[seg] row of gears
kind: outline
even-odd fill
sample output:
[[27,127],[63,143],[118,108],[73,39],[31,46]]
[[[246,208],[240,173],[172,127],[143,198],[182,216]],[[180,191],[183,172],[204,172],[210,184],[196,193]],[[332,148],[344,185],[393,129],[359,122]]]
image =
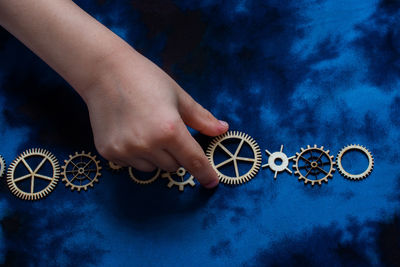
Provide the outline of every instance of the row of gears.
[[[96,156],[83,151],[80,153],[76,152],[74,155],[70,155],[68,159],[64,160],[64,164],[61,168],[57,159],[52,153],[46,150],[34,148],[23,152],[10,164],[7,174],[7,183],[11,192],[18,197],[25,200],[38,200],[43,198],[54,190],[58,182],[60,176],[62,176],[62,182],[73,191],[87,190],[89,187],[93,187],[94,183],[98,182],[101,175],[101,170],[100,161],[96,159]],[[187,172],[184,168],[179,168],[176,172],[170,173],[163,173],[162,177],[169,179],[168,187],[177,186],[182,192],[187,184],[195,187],[194,177]],[[148,179],[137,178],[134,168],[129,167],[129,175],[137,184],[148,184],[154,182],[158,177],[162,170],[157,169],[156,173]],[[4,176],[6,165],[4,158],[0,155],[0,177]],[[111,170],[118,170],[123,168],[110,162],[109,165]]]
[[[193,187],[195,186],[194,177],[187,172],[182,166],[175,172],[165,172],[161,174],[161,170],[159,168],[148,177],[147,178],[139,177],[135,172],[134,168],[128,166],[129,175],[134,182],[138,184],[144,185],[152,183],[159,177],[166,178],[169,180],[167,185],[170,189],[174,186],[178,187],[179,191],[184,191],[185,186],[189,185]],[[111,170],[115,171],[119,171],[123,169],[123,167],[109,161],[109,166]]]
[[[349,179],[354,180],[360,180],[365,178],[372,172],[374,165],[374,160],[370,151],[364,146],[352,144],[341,149],[337,156],[335,161],[329,150],[325,150],[323,146],[319,147],[315,145],[312,147],[308,145],[307,148],[300,148],[302,150],[289,158],[283,151],[283,146],[282,144],[280,150],[272,153],[266,149],[265,151],[268,156],[268,162],[261,166],[263,168],[269,167],[274,173],[274,178],[277,179],[277,174],[285,171],[292,175],[292,170],[288,167],[291,159],[294,163],[292,167],[299,180],[307,184],[315,185],[316,184],[320,185],[324,182],[328,182],[328,179],[333,177],[336,166],[340,174]],[[258,144],[248,135],[240,132],[230,131],[214,139],[209,146],[206,153],[209,160],[216,171],[222,183],[231,184],[239,184],[247,182],[255,176],[260,169],[262,158]],[[368,167],[361,173],[353,174],[345,170],[342,164],[343,156],[350,151],[356,151],[360,152],[366,156],[368,160]],[[251,166],[246,173],[239,173],[238,164],[239,161],[250,162]],[[223,151],[228,158],[217,163],[215,154],[217,149]],[[243,148],[244,144],[250,148],[253,156],[247,157],[240,156],[240,152]],[[220,169],[229,164],[233,164],[234,170],[234,175],[228,175]],[[237,146],[233,152],[226,147],[225,143],[229,142],[236,139]]]
[[[335,161],[334,157],[330,155],[330,151],[316,145],[303,148],[293,156],[289,157],[283,152],[283,144],[278,152],[265,151],[269,157],[267,163],[261,166],[262,158],[260,149],[256,141],[247,134],[235,131],[230,131],[224,134],[214,138],[206,150],[206,156],[218,175],[220,182],[231,185],[242,184],[252,179],[261,168],[269,167],[274,173],[274,178],[277,178],[278,173],[285,172],[292,174],[288,164],[293,160],[293,169],[299,180],[303,180],[305,184],[320,185],[332,178],[336,166],[340,174],[349,179],[360,180],[368,176],[373,171],[374,160],[370,151],[362,145],[349,145],[340,150]],[[7,174],[7,184],[14,195],[25,200],[38,200],[52,192],[58,182],[60,175],[66,187],[79,191],[93,187],[101,175],[101,166],[95,155],[83,151],[69,156],[61,168],[55,156],[47,150],[41,149],[30,149],[25,151],[10,164]],[[133,181],[139,184],[150,184],[160,177],[168,179],[168,188],[175,186],[182,192],[186,185],[195,186],[194,177],[182,167],[175,172],[162,172],[159,168],[148,178],[140,178],[132,167],[128,167],[129,174]],[[352,174],[344,169],[342,162],[343,155],[352,150],[356,150],[364,154],[368,160],[368,166],[362,173]],[[4,159],[0,155],[0,176],[4,175],[6,165]],[[117,171],[123,169],[119,165],[109,162],[110,169]],[[243,164],[247,165],[246,172],[241,168]]]
[[[370,151],[364,146],[352,144],[341,149],[337,156],[335,161],[329,150],[325,150],[323,146],[319,147],[316,145],[303,148],[293,156],[289,157],[283,152],[283,145],[281,145],[280,150],[272,153],[266,149],[265,151],[268,156],[268,162],[261,166],[263,168],[269,167],[274,173],[274,178],[277,179],[277,174],[285,171],[292,175],[292,171],[289,167],[290,160],[294,163],[292,167],[299,180],[307,184],[315,185],[316,184],[320,185],[324,182],[328,182],[328,179],[333,177],[336,166],[340,174],[349,179],[354,180],[360,180],[365,178],[372,172],[374,165],[374,160]],[[211,164],[216,171],[222,183],[231,184],[239,184],[247,182],[255,176],[260,169],[262,158],[259,147],[255,140],[246,134],[235,131],[230,131],[214,139],[209,146],[206,153]],[[356,151],[360,152],[366,156],[368,160],[368,167],[361,173],[353,174],[345,170],[342,164],[343,156],[350,151]],[[252,166],[244,173],[239,173],[238,164],[239,161],[250,162]],[[223,151],[228,158],[217,163],[215,154],[217,149]],[[244,145],[248,146],[251,150],[253,156],[247,157],[239,156]],[[233,175],[228,175],[220,169],[229,164],[233,164],[234,170]],[[236,139],[237,146],[233,151],[228,149],[225,144]]]
[[[65,160],[65,164],[60,168],[59,162],[53,154],[47,150],[34,148],[35,149],[29,149],[21,153],[10,165],[7,172],[7,184],[12,193],[18,197],[25,200],[38,200],[46,196],[53,191],[56,186],[61,175],[66,187],[70,187],[72,191],[74,190],[81,191],[82,189],[86,191],[89,187],[93,187],[95,183],[101,175],[100,170],[101,170],[100,161],[96,160],[96,156],[92,155],[83,151],[69,156],[69,159]],[[5,162],[1,155],[1,166],[0,173],[2,177],[5,170]]]
[[[330,151],[316,145],[303,148],[296,155],[289,157],[283,152],[283,144],[280,150],[272,153],[266,149],[265,151],[268,156],[268,162],[261,166],[262,158],[260,149],[256,141],[247,134],[235,131],[231,131],[214,138],[211,142],[206,151],[209,161],[217,173],[221,183],[233,185],[242,184],[249,181],[257,174],[261,167],[264,168],[269,167],[274,173],[274,178],[277,179],[277,174],[285,171],[292,175],[292,171],[289,167],[290,161],[294,162],[292,167],[296,176],[306,184],[319,185],[333,177],[336,165],[338,170],[344,177],[354,180],[360,180],[366,177],[372,172],[374,164],[374,160],[370,151],[365,147],[358,145],[349,145],[343,148],[338,154],[335,161],[334,156],[330,155]],[[342,159],[345,154],[351,150],[355,150],[364,154],[368,159],[368,167],[362,173],[356,174],[352,174],[345,170],[342,164]],[[170,180],[168,187],[178,186],[179,190],[183,191],[186,185],[195,185],[193,176],[187,174],[186,169],[180,168],[177,172],[171,173],[166,172],[160,176]],[[132,172],[133,168],[129,167],[129,173],[131,177],[136,183],[143,184],[149,184],[159,177],[161,171],[159,168],[155,175],[148,179],[143,180],[136,177]],[[109,161],[110,168],[116,170],[123,168]],[[239,167],[243,163],[247,163],[247,170],[245,171]],[[247,154],[241,153],[247,150]],[[232,167],[230,173],[228,167]]]

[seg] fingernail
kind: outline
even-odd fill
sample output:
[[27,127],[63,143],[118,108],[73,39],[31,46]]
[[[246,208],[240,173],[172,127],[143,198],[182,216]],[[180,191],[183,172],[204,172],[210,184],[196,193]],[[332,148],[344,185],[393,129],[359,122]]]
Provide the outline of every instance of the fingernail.
[[206,188],[211,189],[215,187],[219,184],[219,180],[217,179],[215,180],[214,180],[211,182],[203,186]]
[[225,121],[219,120],[219,123],[225,128],[229,126],[229,124]]

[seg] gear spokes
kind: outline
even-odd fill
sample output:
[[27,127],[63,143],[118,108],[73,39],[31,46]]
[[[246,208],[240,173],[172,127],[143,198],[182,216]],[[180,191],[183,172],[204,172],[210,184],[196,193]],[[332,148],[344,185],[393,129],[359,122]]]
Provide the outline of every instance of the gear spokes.
[[[206,154],[211,164],[216,171],[222,183],[231,184],[241,184],[248,181],[254,177],[257,173],[260,167],[261,161],[261,153],[258,145],[253,138],[246,134],[240,132],[234,131],[230,131],[226,133],[213,139],[208,148]],[[239,139],[240,141],[233,154],[223,143],[225,140]],[[214,155],[217,149],[217,148],[223,151],[229,158],[217,164],[215,162]],[[229,164],[233,164],[234,170],[234,176],[230,176],[220,171],[220,168],[225,166]],[[253,153],[253,157],[243,157],[239,156],[240,153],[244,145],[249,146]],[[247,162],[251,163],[251,168],[245,174],[241,174],[238,166],[240,162]]]
[[193,187],[195,186],[194,177],[187,172],[183,167],[181,167],[175,172],[166,172],[162,174],[162,178],[168,178],[169,182],[167,185],[170,188],[174,187],[172,186],[177,186],[179,190],[180,191],[184,191],[184,187],[188,185],[192,186]]
[[[25,151],[11,163],[8,171],[7,178],[7,182],[10,189],[13,194],[20,198],[27,200],[37,200],[42,198],[49,194],[55,187],[58,181],[59,173],[59,165],[57,160],[53,154],[46,150],[42,149],[38,149],[30,149]],[[48,182],[47,186],[45,186],[41,191],[36,191],[36,180],[40,180]],[[16,177],[15,176],[15,171],[21,164],[24,166],[26,174]],[[45,175],[39,172],[43,170],[46,163],[50,164],[52,169],[51,171],[51,175]],[[40,163],[33,167],[29,164],[27,160],[29,158],[40,158]],[[29,185],[29,189],[26,191],[22,189],[18,185],[22,182],[30,179]]]
[[304,184],[311,183],[311,185],[317,184],[321,185],[323,181],[324,182],[328,182],[328,178],[333,178],[334,166],[335,164],[333,160],[333,156],[329,155],[329,150],[325,151],[323,147],[318,148],[316,144],[311,148],[308,144],[307,149],[301,148],[301,152],[296,154],[293,167],[295,171],[295,174],[299,176],[298,180],[304,180]]
[[76,152],[74,156],[70,155],[68,160],[65,160],[65,165],[62,167],[63,171],[62,173],[63,177],[62,181],[65,182],[65,186],[70,187],[72,191],[76,188],[78,192],[82,189],[87,190],[88,186],[93,187],[95,182],[98,182],[98,177],[101,176],[100,169],[101,171],[100,161],[96,161],[96,156],[92,156],[90,152],[86,154],[83,150],[80,154]]
[[[288,168],[290,159],[291,161],[296,156],[287,157],[287,156],[283,151],[283,146],[282,144],[280,150],[281,151],[272,153],[270,152],[266,149],[265,152],[269,155],[268,162],[267,164],[262,165],[263,168],[268,167],[274,172],[274,179],[278,178],[277,177],[277,174],[281,172],[286,171],[292,175],[292,171]],[[276,163],[279,159],[281,163]]]

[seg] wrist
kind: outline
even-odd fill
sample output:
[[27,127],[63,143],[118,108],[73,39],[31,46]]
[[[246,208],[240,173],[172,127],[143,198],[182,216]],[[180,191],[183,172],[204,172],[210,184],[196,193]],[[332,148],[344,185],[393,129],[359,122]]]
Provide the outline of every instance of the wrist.
[[115,90],[115,86],[113,86],[118,73],[121,71],[121,67],[128,58],[136,57],[137,52],[131,47],[125,43],[121,40],[121,44],[116,44],[113,50],[97,58],[91,64],[90,70],[90,74],[86,75],[85,81],[81,83],[74,86],[75,89],[80,95],[87,104],[92,99],[98,96],[106,96],[110,94],[112,90]]

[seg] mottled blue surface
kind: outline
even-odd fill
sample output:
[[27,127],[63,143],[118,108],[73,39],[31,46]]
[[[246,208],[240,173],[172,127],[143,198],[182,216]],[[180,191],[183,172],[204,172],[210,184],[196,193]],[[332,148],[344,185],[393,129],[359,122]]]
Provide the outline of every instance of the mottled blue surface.
[[[256,139],[262,149],[276,150],[285,143],[285,152],[292,155],[308,144],[324,145],[335,155],[344,145],[357,142],[368,147],[375,156],[375,169],[368,178],[360,182],[351,182],[336,173],[332,180],[320,187],[306,186],[288,173],[282,174],[274,181],[272,171],[264,169],[249,183],[235,188],[222,185],[213,192],[198,187],[186,189],[184,193],[167,189],[163,179],[150,186],[140,186],[133,183],[126,173],[114,174],[105,169],[99,184],[86,193],[71,192],[61,184],[44,200],[37,202],[23,202],[9,192],[4,177],[0,182],[0,262],[7,266],[321,266],[400,266],[400,260],[400,167],[399,163],[400,109],[400,2],[363,0],[267,1],[262,0],[186,1],[158,0],[100,1],[76,1],[79,5],[164,69],[197,100],[220,118],[228,121],[233,129],[246,132]],[[4,30],[0,30],[0,99],[2,110],[0,117],[1,153],[9,164],[23,149],[38,146],[50,149],[61,161],[76,151],[94,149],[86,107],[77,94],[55,73]],[[210,139],[197,135],[204,148]],[[351,168],[361,169],[356,160]]]

